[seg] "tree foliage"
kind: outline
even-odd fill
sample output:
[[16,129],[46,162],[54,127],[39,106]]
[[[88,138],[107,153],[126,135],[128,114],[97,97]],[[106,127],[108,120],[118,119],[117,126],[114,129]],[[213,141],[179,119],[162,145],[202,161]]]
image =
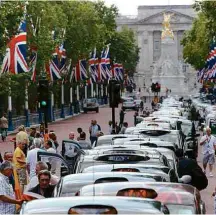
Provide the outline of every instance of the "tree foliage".
[[139,60],[139,49],[137,44],[136,43],[135,36],[133,31],[125,27],[125,28],[122,29],[122,31],[115,31],[110,41],[111,46],[110,49],[110,53],[113,61],[119,62],[123,63],[125,70],[134,72],[136,68],[136,66]]
[[205,66],[205,62],[209,49],[209,40],[207,36],[206,38],[206,18],[203,14],[199,14],[198,18],[195,20],[190,31],[186,32],[186,33],[182,41],[183,47],[184,45],[183,51],[183,55],[186,62],[192,65],[197,70]]
[[215,23],[216,15],[216,2],[214,1],[197,1],[194,5],[194,9],[198,12],[198,17],[194,20],[191,31],[186,32],[186,33],[182,41],[183,47],[184,45],[183,53],[185,61],[189,63],[196,69],[200,69],[204,67],[205,65],[206,58],[208,54],[209,50],[209,48],[211,44],[215,38],[216,34],[216,21]]
[[[2,60],[8,40],[14,35],[18,33],[18,27],[24,14],[24,6],[26,6],[27,37],[28,53],[30,57],[31,47],[37,47],[37,51],[38,57],[36,70],[38,78],[44,71],[44,65],[51,59],[53,51],[63,42],[66,50],[68,60],[72,60],[74,66],[79,58],[88,58],[91,51],[96,47],[98,52],[98,57],[100,57],[101,50],[108,44],[110,44],[110,51],[111,59],[123,64],[124,68],[128,71],[134,72],[138,61],[139,50],[136,44],[134,33],[130,30],[126,28],[119,32],[116,31],[116,18],[118,14],[118,10],[116,6],[112,5],[109,7],[102,1],[28,1],[28,3],[21,1],[11,2],[7,1],[1,1],[0,6],[0,65]],[[14,102],[21,108],[24,104],[25,96],[24,92],[27,81],[29,84],[29,99],[30,108],[34,109],[36,102],[36,84],[29,81],[31,74],[21,74],[14,76],[6,74],[0,77],[0,98],[6,98],[9,92],[9,85],[11,85],[11,93]],[[52,87],[55,94],[56,100],[60,101],[60,85],[57,81]],[[69,75],[66,76],[67,85],[69,86]],[[29,62],[30,58],[28,56],[27,61]]]
[[10,38],[16,34],[22,17],[23,17],[23,9],[24,5],[23,2],[17,1],[15,2],[3,1],[1,2],[0,3],[0,56],[1,56],[5,53],[5,49]]

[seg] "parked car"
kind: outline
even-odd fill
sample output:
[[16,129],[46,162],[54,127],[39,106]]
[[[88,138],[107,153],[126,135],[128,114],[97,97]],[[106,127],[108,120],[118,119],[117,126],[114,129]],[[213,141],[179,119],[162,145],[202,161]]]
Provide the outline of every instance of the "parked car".
[[128,172],[96,172],[94,173],[89,173],[71,174],[66,176],[62,178],[58,185],[55,188],[54,193],[54,197],[64,197],[75,196],[78,191],[84,186],[92,184],[103,183],[124,182],[133,182],[137,181],[142,182],[149,182],[160,181],[158,182],[167,181],[161,176],[156,174],[150,173]]
[[136,103],[133,98],[129,97],[128,98],[124,98],[122,106],[123,110],[129,109],[136,110],[137,106],[136,108]]
[[163,205],[159,202],[154,200],[141,199],[128,197],[103,197],[99,196],[91,197],[81,197],[78,196],[74,197],[69,197],[51,198],[36,200],[25,203],[23,203],[22,208],[20,214],[22,215],[29,214],[65,214],[63,215],[72,214],[164,214],[164,209]]
[[81,172],[86,168],[90,166],[104,165],[111,164],[128,164],[153,165],[151,164],[158,165],[162,165],[171,169],[171,167],[168,161],[165,156],[158,153],[153,152],[153,153],[136,154],[132,154],[124,152],[116,153],[118,152],[111,153],[111,155],[108,151],[106,154],[92,155],[81,156],[76,166],[76,173],[80,173]]
[[96,111],[97,114],[99,111],[99,104],[96,98],[87,98],[89,99],[84,99],[83,104],[83,109],[84,113],[87,113],[89,111]]
[[132,172],[149,173],[153,173],[159,175],[160,175],[165,178],[166,178],[166,181],[177,182],[178,182],[178,178],[175,171],[166,166],[158,164],[143,164],[137,163],[139,164],[112,164],[100,165],[96,165],[85,167],[82,169],[78,170],[78,172],[86,173],[93,172],[113,172],[117,171],[126,172]]
[[116,182],[117,183],[89,185],[82,188],[79,193],[80,196],[122,196],[129,197],[127,196],[142,198],[149,198],[157,200],[162,202],[168,207],[170,214],[205,214],[205,206],[201,198],[199,191],[194,187],[189,185],[170,183],[159,183],[161,182],[154,183],[124,182],[120,183]]

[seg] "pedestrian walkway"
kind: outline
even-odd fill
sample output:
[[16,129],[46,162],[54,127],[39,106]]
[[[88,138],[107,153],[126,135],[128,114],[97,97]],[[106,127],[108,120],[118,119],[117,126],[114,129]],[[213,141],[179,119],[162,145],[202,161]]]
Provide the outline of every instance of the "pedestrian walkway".
[[[32,113],[34,114],[29,114],[28,119],[28,124],[26,121],[26,116],[21,116],[13,118],[12,117],[13,128],[15,128],[11,131],[7,131],[9,135],[17,132],[19,130],[17,130],[20,125],[25,125],[25,126],[27,129],[31,127],[39,127],[41,122],[42,122],[43,115],[39,117],[39,113]],[[80,105],[80,110],[75,112],[73,107],[72,113],[69,109],[70,109],[69,106],[65,106],[64,109],[64,116],[62,119],[61,111],[63,110],[59,109],[55,110],[53,113],[53,119],[49,124],[56,122],[57,122],[71,118],[79,115],[83,113],[82,105]],[[99,101],[100,107],[103,107],[107,105],[108,104],[103,104],[105,103],[101,101],[100,103]]]

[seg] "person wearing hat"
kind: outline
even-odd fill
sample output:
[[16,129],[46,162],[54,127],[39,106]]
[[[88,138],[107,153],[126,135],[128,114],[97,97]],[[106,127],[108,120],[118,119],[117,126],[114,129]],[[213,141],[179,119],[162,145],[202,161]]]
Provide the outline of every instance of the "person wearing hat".
[[15,214],[16,204],[22,205],[22,200],[16,200],[12,186],[9,182],[9,177],[12,175],[13,171],[13,167],[10,161],[4,161],[0,166],[0,185],[1,183],[0,190],[0,214]]

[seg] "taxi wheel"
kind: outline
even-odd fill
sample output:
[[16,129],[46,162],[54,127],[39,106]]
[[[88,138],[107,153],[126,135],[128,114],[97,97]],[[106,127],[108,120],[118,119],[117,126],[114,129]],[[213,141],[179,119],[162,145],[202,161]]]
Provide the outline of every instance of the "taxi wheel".
[[99,108],[97,108],[96,111],[96,113],[99,113]]

